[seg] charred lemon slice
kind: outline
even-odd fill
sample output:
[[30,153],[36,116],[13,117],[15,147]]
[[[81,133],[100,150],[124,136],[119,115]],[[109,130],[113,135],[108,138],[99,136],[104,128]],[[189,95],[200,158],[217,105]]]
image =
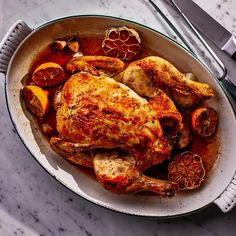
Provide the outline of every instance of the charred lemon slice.
[[200,156],[189,151],[180,154],[174,157],[172,161],[169,163],[168,168],[168,179],[179,184],[179,189],[182,190],[187,190],[194,189],[200,186],[201,183],[204,179],[205,174],[205,170],[202,162],[202,158]]
[[113,27],[106,30],[105,35],[105,37],[102,43],[102,48],[105,54],[112,57],[116,57],[123,60],[130,60],[134,58],[141,50],[141,40],[139,35],[138,32],[133,29],[128,28],[125,26],[121,26],[123,27],[116,27],[118,28]]
[[23,88],[23,97],[25,101],[26,105],[27,108],[35,115],[39,117],[44,117],[49,107],[48,92],[37,86],[33,85],[28,85]]
[[35,71],[33,72],[32,79],[36,85],[41,86],[52,86],[61,83],[65,78],[65,74],[62,67],[58,64],[53,62],[46,62],[37,67]]
[[205,108],[199,108],[195,110],[192,114],[192,127],[195,133],[201,137],[207,137],[211,136],[214,132],[218,123],[218,117],[217,113],[213,108],[207,107]]

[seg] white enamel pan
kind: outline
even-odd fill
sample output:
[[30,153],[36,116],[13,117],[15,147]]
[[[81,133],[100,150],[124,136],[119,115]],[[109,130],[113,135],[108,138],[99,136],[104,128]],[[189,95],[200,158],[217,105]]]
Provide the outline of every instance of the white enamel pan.
[[[55,20],[47,23],[33,30],[28,27],[23,21],[19,21],[14,24],[3,39],[0,45],[0,71],[6,74],[6,79],[5,83],[7,104],[12,121],[22,141],[31,154],[41,165],[49,173],[65,186],[80,196],[96,204],[119,212],[141,216],[147,216],[164,218],[180,216],[194,212],[203,208],[211,204],[215,204],[224,212],[231,210],[236,202],[236,180],[235,176],[236,164],[236,147],[235,143],[236,129],[236,121],[233,109],[226,95],[215,78],[204,65],[199,62],[193,55],[169,38],[162,34],[154,30],[142,25],[133,22],[112,17],[91,16],[76,16]],[[79,32],[79,35],[100,35],[108,28],[112,26],[121,26],[123,25],[136,29],[141,35],[143,45],[159,55],[161,55],[171,62],[180,70],[184,72],[191,72],[195,74],[199,81],[208,83],[216,92],[216,97],[210,101],[210,105],[214,107],[218,112],[220,116],[218,129],[218,133],[221,141],[219,158],[212,173],[200,189],[186,193],[180,193],[176,196],[172,198],[161,198],[154,196],[133,194],[127,195],[120,195],[111,193],[106,190],[92,178],[78,170],[76,167],[56,154],[50,147],[48,142],[42,134],[35,123],[32,116],[26,111],[20,97],[20,90],[22,87],[21,80],[28,71],[32,60],[39,51],[54,40],[61,37]]]

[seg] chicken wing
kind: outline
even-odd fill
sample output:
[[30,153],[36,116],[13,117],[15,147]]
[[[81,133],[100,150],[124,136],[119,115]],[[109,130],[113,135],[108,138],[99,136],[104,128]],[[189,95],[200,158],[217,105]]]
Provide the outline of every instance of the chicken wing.
[[78,71],[82,71],[90,73],[93,75],[99,75],[104,74],[108,76],[112,76],[119,73],[120,72],[124,69],[124,62],[117,58],[110,57],[106,56],[80,56],[78,57],[74,57],[67,63],[66,68],[68,70],[72,72]]
[[93,155],[86,147],[86,150],[83,150],[81,146],[82,145],[77,145],[76,143],[72,143],[56,137],[52,137],[50,140],[50,145],[55,152],[56,152],[66,159],[76,164],[87,167],[92,168],[93,168]]

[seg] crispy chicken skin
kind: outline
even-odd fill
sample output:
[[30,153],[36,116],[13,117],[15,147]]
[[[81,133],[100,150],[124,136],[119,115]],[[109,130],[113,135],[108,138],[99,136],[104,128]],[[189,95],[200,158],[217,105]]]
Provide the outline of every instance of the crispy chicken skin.
[[189,79],[183,74],[174,67],[171,63],[164,59],[160,57],[154,56],[150,56],[143,59],[135,61],[129,64],[127,68],[119,74],[113,78],[127,85],[133,89],[139,94],[146,97],[151,97],[155,96],[155,87],[160,88],[166,87],[173,90],[177,90],[183,93],[193,94],[201,99],[206,99],[214,96],[213,90],[206,84],[193,81]]
[[94,158],[94,169],[97,180],[108,190],[117,193],[129,193],[145,191],[153,192],[160,196],[173,196],[178,190],[178,185],[171,181],[155,179],[144,175],[139,170],[136,165],[135,158],[129,155],[120,155],[116,152],[103,152],[101,153],[97,153]]
[[54,148],[57,142],[60,144],[60,139],[68,142],[76,144],[76,151],[82,151],[91,150],[97,148],[103,148],[107,149],[120,148],[129,152],[136,158],[137,166],[142,170],[169,158],[171,150],[171,146],[167,139],[163,138],[163,131],[159,119],[168,118],[176,120],[176,130],[180,130],[182,125],[182,119],[181,114],[177,111],[173,102],[161,90],[152,101],[148,102],[126,86],[106,76],[95,76],[82,72],[73,75],[65,84],[62,90],[61,101],[61,106],[58,108],[56,117],[57,123],[57,129],[60,135],[59,140],[53,142]]

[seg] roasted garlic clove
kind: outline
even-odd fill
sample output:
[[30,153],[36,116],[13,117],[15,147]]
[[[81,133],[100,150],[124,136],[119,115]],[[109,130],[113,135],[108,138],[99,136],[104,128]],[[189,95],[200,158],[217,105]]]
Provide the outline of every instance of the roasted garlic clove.
[[45,123],[46,124],[42,124],[41,126],[43,133],[47,136],[48,136],[52,133],[53,129],[49,124]]
[[197,79],[193,73],[189,72],[190,73],[186,73],[184,74],[186,78],[192,81],[197,81]]
[[82,52],[80,51],[76,52],[73,56],[73,58],[76,58],[84,56]]
[[79,48],[79,44],[78,41],[73,41],[68,43],[68,48],[74,52],[76,52],[74,53],[78,52]]
[[65,48],[67,44],[66,41],[58,40],[56,42],[55,40],[52,44],[53,49],[61,50]]
[[183,123],[183,126],[179,134],[178,140],[176,144],[176,147],[180,149],[184,148],[190,143],[192,139],[192,135],[189,127],[186,123]]

